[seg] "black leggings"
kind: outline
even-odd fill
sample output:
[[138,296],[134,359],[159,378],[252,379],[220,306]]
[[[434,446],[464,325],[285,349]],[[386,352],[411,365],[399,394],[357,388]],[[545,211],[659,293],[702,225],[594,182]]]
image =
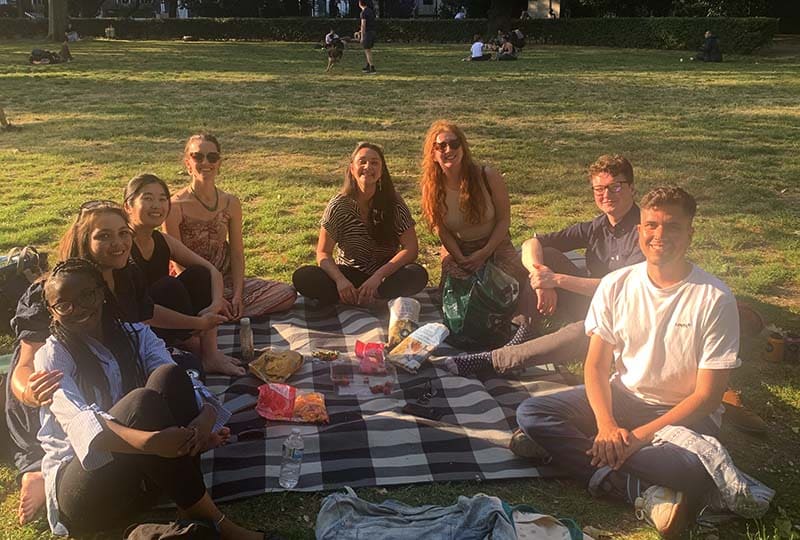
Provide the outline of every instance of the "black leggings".
[[[158,502],[159,494],[164,493],[182,509],[189,508],[200,500],[206,492],[198,457],[163,458],[156,455],[113,453],[113,461],[96,470],[86,471],[76,457],[59,470],[56,485],[60,519],[67,527],[71,535],[109,528]],[[182,369],[173,365],[158,367],[150,376],[145,387],[132,390],[108,411],[121,425],[147,431],[155,431],[174,426],[185,426],[198,415],[198,410],[191,381]]]
[[[339,296],[336,284],[320,266],[303,266],[295,271],[292,278],[295,289],[305,297],[318,299],[321,306],[339,303]],[[377,297],[384,299],[389,299],[404,296],[412,296],[424,289],[428,282],[428,273],[420,264],[412,263],[399,269],[384,280],[377,290]],[[357,288],[361,286],[371,275],[348,266],[337,265],[342,274]]]
[[[178,277],[165,276],[151,285],[149,291],[154,303],[186,315],[195,316],[212,303],[211,290],[211,276],[207,268],[200,266],[188,266]],[[160,337],[169,345],[184,341],[192,335],[192,330],[152,328],[156,334]]]

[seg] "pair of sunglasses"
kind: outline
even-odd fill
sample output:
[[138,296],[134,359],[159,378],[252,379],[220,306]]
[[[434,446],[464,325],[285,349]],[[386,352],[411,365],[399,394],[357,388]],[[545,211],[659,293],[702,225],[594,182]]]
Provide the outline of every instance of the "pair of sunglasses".
[[193,161],[198,164],[202,163],[205,160],[212,164],[217,163],[221,158],[221,154],[217,152],[201,153],[203,152],[193,152],[189,154]]
[[456,150],[460,148],[462,144],[459,139],[453,139],[451,140],[442,141],[440,142],[434,141],[433,145],[434,149],[438,151],[443,153],[448,151],[448,148],[452,150]]
[[80,207],[80,211],[91,211],[110,208],[116,209],[120,209],[121,207],[117,202],[109,200],[94,200],[83,203]]
[[437,389],[433,386],[432,382],[429,378],[423,387],[421,395],[415,401],[420,405],[428,405],[431,399],[438,394]]

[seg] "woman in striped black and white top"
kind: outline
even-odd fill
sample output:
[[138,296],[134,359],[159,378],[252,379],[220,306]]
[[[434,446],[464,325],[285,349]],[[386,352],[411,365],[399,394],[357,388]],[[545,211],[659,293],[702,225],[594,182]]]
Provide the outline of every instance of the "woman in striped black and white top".
[[374,300],[414,295],[426,286],[428,278],[426,270],[414,262],[418,254],[418,242],[415,230],[415,223],[407,206],[394,188],[381,146],[364,142],[358,144],[352,154],[341,191],[331,199],[323,214],[316,252],[317,266],[303,266],[294,272],[293,281],[296,290],[305,297],[317,299],[320,306],[339,302],[354,305],[370,305]]

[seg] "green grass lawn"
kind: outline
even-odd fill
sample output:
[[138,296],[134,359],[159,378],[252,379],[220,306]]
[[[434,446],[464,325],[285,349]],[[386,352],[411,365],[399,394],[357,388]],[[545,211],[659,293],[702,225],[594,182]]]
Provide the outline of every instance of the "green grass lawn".
[[[264,43],[82,41],[73,46],[74,64],[29,67],[26,57],[37,41],[0,42],[0,104],[21,132],[0,132],[0,251],[28,242],[51,249],[83,200],[121,197],[124,183],[135,174],[150,170],[177,188],[188,181],[180,160],[184,141],[194,130],[207,129],[220,136],[224,155],[220,186],[241,196],[245,210],[246,267],[251,274],[288,280],[294,268],[312,261],[321,211],[340,185],[348,155],[357,141],[370,140],[385,146],[388,165],[400,192],[419,217],[418,175],[422,138],[429,123],[440,117],[452,118],[465,129],[475,155],[504,173],[512,196],[512,235],[517,245],[535,231],[549,231],[596,214],[584,170],[601,153],[624,153],[634,164],[638,194],[664,182],[681,185],[697,196],[699,207],[691,258],[722,279],[780,328],[800,329],[800,54],[727,58],[717,66],[678,61],[686,52],[563,47],[528,47],[517,63],[461,63],[468,48],[448,45],[378,45],[375,51],[378,76],[362,76],[363,53],[357,48],[347,50],[342,63],[325,75],[325,55],[308,44]],[[779,490],[773,509],[762,524],[735,524],[715,533],[720,538],[789,538],[775,533],[800,521],[800,366],[772,365],[761,360],[761,340],[745,342],[743,367],[733,377],[746,402],[771,423],[770,437],[759,440],[726,428],[723,438],[740,467]],[[390,497],[413,503],[451,504],[459,494],[487,493],[609,530],[626,539],[656,538],[625,506],[592,500],[569,481],[522,481],[420,485],[359,492],[372,501]],[[322,495],[277,494],[259,497],[226,506],[229,515],[253,526],[275,528],[291,538],[310,538]],[[44,520],[21,529],[13,523],[17,497],[12,466],[0,463],[0,538],[48,538]],[[421,253],[435,283],[439,276],[434,238],[420,223]],[[7,352],[11,341],[0,337],[0,352]]]

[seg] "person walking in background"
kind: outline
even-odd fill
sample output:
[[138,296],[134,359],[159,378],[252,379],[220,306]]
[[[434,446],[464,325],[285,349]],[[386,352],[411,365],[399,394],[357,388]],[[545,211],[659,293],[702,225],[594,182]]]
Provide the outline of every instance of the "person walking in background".
[[365,53],[366,61],[366,66],[361,70],[365,73],[372,74],[376,73],[372,52],[376,39],[376,17],[372,5],[371,0],[359,0],[359,6],[361,10],[360,21],[360,41]]

